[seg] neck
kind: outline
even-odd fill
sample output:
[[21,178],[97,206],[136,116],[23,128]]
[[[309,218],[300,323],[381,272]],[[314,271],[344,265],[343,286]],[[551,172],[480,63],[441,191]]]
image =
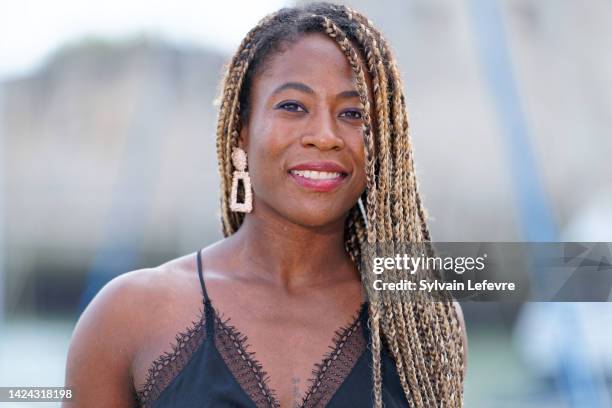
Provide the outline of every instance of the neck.
[[265,211],[260,205],[256,213],[247,214],[239,230],[231,238],[241,261],[250,264],[249,273],[256,274],[255,278],[260,278],[288,289],[293,288],[321,284],[355,274],[356,270],[344,247],[344,217],[324,226],[311,227],[296,224],[272,211]]

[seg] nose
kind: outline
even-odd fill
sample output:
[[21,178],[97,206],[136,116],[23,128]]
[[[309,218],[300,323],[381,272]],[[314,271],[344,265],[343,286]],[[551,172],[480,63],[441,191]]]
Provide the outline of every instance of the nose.
[[301,138],[301,142],[304,147],[315,147],[323,151],[330,150],[341,150],[344,146],[344,140],[338,136],[337,132],[334,128],[334,118],[329,114],[323,114],[319,115],[313,115],[311,120],[309,122],[308,129],[306,130]]

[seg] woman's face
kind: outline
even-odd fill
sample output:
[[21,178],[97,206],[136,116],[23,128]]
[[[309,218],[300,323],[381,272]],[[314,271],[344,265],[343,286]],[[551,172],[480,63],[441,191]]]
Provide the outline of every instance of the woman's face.
[[248,154],[248,167],[254,193],[254,212],[272,211],[299,225],[311,227],[323,226],[342,220],[366,188],[365,159],[360,100],[352,79],[352,70],[344,55],[335,42],[323,34],[308,34],[290,45],[281,53],[269,56],[252,82],[248,122],[241,132],[241,144]]

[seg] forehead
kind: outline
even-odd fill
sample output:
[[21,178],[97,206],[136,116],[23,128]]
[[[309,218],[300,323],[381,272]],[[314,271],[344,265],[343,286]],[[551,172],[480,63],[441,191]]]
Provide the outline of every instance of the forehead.
[[347,59],[337,43],[326,35],[321,33],[308,34],[285,46],[280,53],[272,54],[264,64],[260,77],[262,83],[283,82],[291,79],[305,81],[309,79],[314,82],[321,82],[331,86],[335,84],[334,88],[339,87],[352,87],[353,73]]

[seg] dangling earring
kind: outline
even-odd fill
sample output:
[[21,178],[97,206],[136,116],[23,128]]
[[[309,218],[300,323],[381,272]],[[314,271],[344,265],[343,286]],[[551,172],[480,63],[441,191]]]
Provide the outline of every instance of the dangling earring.
[[[233,173],[230,208],[233,212],[239,212],[250,213],[252,210],[252,192],[249,174],[246,170],[247,162],[246,152],[237,146],[233,151],[231,155],[232,162],[236,170]],[[240,180],[243,180],[244,194],[244,203],[238,203],[238,185]]]

